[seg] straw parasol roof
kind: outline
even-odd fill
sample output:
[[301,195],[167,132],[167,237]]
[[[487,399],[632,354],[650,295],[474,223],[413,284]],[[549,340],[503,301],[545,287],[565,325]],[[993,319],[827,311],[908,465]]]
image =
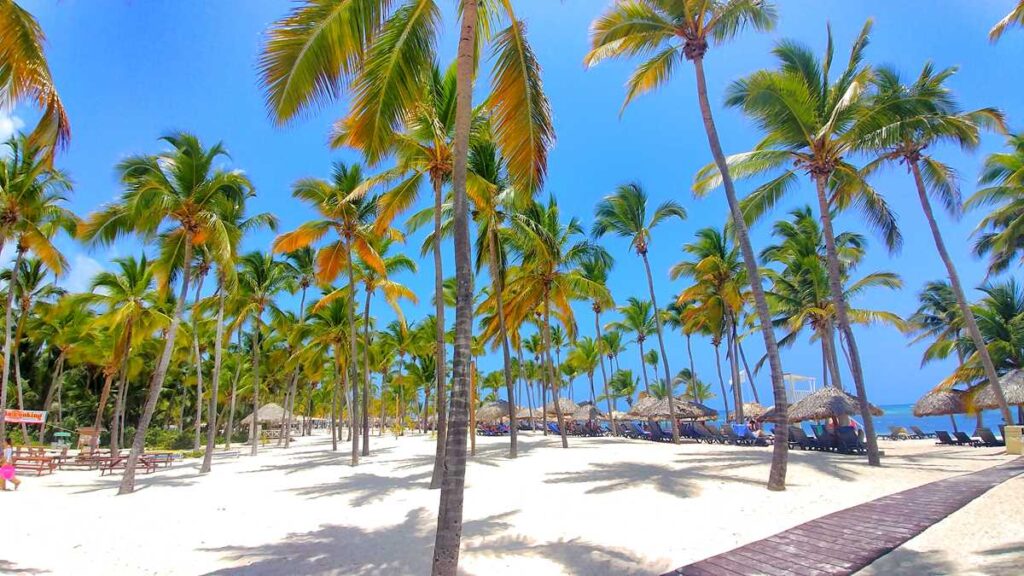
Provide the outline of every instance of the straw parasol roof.
[[[1001,377],[1000,382],[1001,388],[1008,405],[1024,405],[1024,370],[1014,370]],[[974,400],[975,406],[982,409],[991,409],[998,408],[994,391],[988,386],[984,386],[986,387],[975,395]]]
[[657,399],[651,396],[643,396],[636,401],[628,410],[627,415],[634,418],[646,418],[651,417],[650,413],[654,406],[658,401]]
[[[798,422],[806,420],[822,420],[842,416],[855,416],[860,414],[859,402],[858,398],[832,386],[826,386],[792,405],[789,410],[789,422]],[[871,413],[875,416],[881,416],[883,411],[873,405],[869,405]]]
[[[279,405],[275,403],[270,403],[261,406],[258,411],[258,422],[263,423],[280,423],[286,411]],[[253,415],[250,414],[240,421],[240,425],[247,425],[251,424]]]
[[[573,415],[578,407],[573,401],[565,398],[559,398],[558,401],[560,410],[561,410],[563,417],[565,417]],[[550,415],[555,415],[556,411],[554,402],[549,402],[545,407],[545,411]]]
[[678,411],[676,416],[683,419],[704,420],[713,420],[718,418],[718,411],[700,403],[693,401],[688,401],[684,403],[689,407],[689,411],[682,416]]
[[[659,399],[651,397],[645,397],[637,401],[630,409],[629,416],[647,418],[670,418],[671,414],[668,399]],[[674,397],[672,401],[676,418],[683,419],[713,419],[717,417],[717,411],[696,402],[690,402]]]
[[948,415],[953,414],[966,413],[965,393],[959,390],[942,390],[927,394],[917,401],[913,407],[913,413],[915,417]]
[[572,419],[579,421],[595,420],[604,417],[603,413],[592,405],[588,403],[579,405],[572,415]]
[[[742,409],[744,417],[748,419],[761,419],[770,409],[758,403],[750,402],[752,403],[744,403]],[[728,420],[734,420],[736,415],[735,412],[728,412]]]
[[480,421],[497,421],[507,417],[509,408],[508,402],[501,400],[492,402],[488,402],[476,410],[476,419]]
[[[531,409],[528,407],[522,407],[517,410],[516,415],[516,419],[527,419],[531,418]],[[538,409],[532,409],[532,417],[537,420],[543,416],[542,412]]]

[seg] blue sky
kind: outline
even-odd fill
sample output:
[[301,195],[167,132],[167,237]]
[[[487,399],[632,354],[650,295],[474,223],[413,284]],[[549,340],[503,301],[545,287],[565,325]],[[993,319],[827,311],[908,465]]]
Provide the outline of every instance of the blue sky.
[[[351,152],[329,150],[325,143],[329,124],[345,110],[344,101],[278,129],[267,119],[254,68],[265,28],[288,11],[290,3],[246,0],[114,2],[33,0],[21,2],[38,17],[49,38],[48,57],[74,129],[71,147],[58,161],[76,183],[71,207],[83,216],[119,193],[112,167],[126,155],[159,151],[158,136],[170,130],[191,130],[209,143],[222,139],[232,155],[230,166],[246,170],[258,189],[252,210],[275,212],[284,230],[292,229],[313,214],[290,197],[290,184],[302,176],[327,176],[332,160],[358,161]],[[516,2],[544,71],[544,84],[552,105],[558,140],[551,154],[546,192],[557,195],[564,214],[578,217],[589,230],[594,204],[619,184],[637,179],[656,202],[672,198],[685,204],[690,218],[656,230],[651,255],[659,301],[665,304],[682,286],[668,280],[667,269],[682,256],[679,248],[700,227],[722,225],[726,206],[720,193],[695,201],[689,190],[694,172],[711,160],[696,104],[691,67],[680,67],[675,79],[659,92],[636,100],[620,119],[624,83],[634,62],[609,62],[587,71],[582,64],[590,23],[609,2],[602,0],[527,0]],[[996,106],[1006,111],[1011,127],[1021,128],[1021,81],[1017,68],[1024,46],[1024,31],[1011,31],[994,47],[987,42],[986,31],[1011,8],[1009,0],[920,2],[813,0],[779,1],[780,25],[772,34],[748,34],[727,46],[710,50],[706,63],[712,102],[718,104],[729,81],[773,63],[769,50],[779,38],[794,38],[821,52],[826,22],[831,21],[839,54],[845,52],[867,17],[876,19],[868,61],[893,65],[914,76],[927,60],[961,69],[951,83],[965,107]],[[907,174],[899,169],[878,176],[876,184],[899,214],[906,245],[901,253],[890,257],[874,237],[863,270],[893,270],[903,275],[903,292],[870,292],[855,304],[909,314],[916,306],[916,294],[924,282],[944,276]],[[889,328],[871,328],[858,331],[870,398],[880,404],[912,401],[950,371],[949,363],[919,367],[922,348],[908,346],[906,337]],[[127,241],[108,249],[88,250],[67,239],[60,241],[74,268],[62,282],[78,290],[112,257],[140,252],[140,244]],[[967,285],[981,283],[984,266],[969,255],[970,233],[980,216],[968,213],[959,223],[940,215],[942,228]],[[609,285],[617,301],[647,294],[640,262],[626,251],[625,241],[607,240],[617,262]],[[756,128],[735,110],[715,109],[724,148],[729,153],[747,150],[760,138]],[[974,155],[943,149],[937,154],[960,171],[969,194],[984,155],[1000,148],[1001,138],[989,135]],[[785,370],[814,376],[821,373],[819,348],[803,343],[783,353]],[[700,377],[714,384],[713,350],[705,341],[693,343]],[[429,295],[432,289],[429,259],[418,274],[402,277],[418,294]],[[0,133],[34,120],[31,108],[0,114]],[[683,338],[671,333],[667,340],[673,372],[686,366]],[[805,185],[774,216],[811,201],[812,190]],[[769,242],[770,219],[753,230],[755,249]],[[266,233],[247,238],[245,249],[266,249],[273,235]],[[578,319],[582,334],[592,333],[589,307],[579,306]],[[440,42],[441,59],[453,57],[455,39],[451,34]],[[429,296],[407,312],[413,320],[428,312]],[[855,217],[841,217],[837,228],[863,231]],[[745,341],[749,357],[761,356],[756,336]],[[755,379],[763,397],[770,397],[767,373]],[[483,370],[498,368],[500,359],[494,355],[481,361]],[[623,366],[637,368],[633,347],[622,359]],[[413,236],[407,249],[418,255],[420,236]],[[388,322],[392,313],[378,305],[378,320]],[[452,1],[446,8],[446,25],[453,28]],[[586,385],[581,378],[575,392],[581,398]]]

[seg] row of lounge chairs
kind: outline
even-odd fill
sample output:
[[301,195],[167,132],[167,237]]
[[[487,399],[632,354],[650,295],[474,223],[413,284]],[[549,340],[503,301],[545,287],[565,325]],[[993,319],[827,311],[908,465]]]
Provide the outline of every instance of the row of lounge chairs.
[[1005,446],[1005,442],[997,438],[990,428],[980,428],[974,432],[979,438],[973,438],[962,432],[955,432],[952,437],[947,431],[937,431],[936,436],[938,440],[937,445],[952,445],[961,446],[965,445],[975,447],[1000,447]]
[[801,426],[789,426],[789,442],[790,448],[798,447],[803,450],[809,450],[832,451],[849,454],[866,454],[866,446],[860,437],[851,426],[842,426],[833,431],[829,431],[824,426],[817,425],[812,426],[813,438],[808,436]]
[[918,439],[935,438],[937,433],[929,433],[922,430],[917,426],[910,426],[908,431],[906,427],[900,426],[889,426],[890,433],[877,435],[879,439],[894,440],[903,440]]

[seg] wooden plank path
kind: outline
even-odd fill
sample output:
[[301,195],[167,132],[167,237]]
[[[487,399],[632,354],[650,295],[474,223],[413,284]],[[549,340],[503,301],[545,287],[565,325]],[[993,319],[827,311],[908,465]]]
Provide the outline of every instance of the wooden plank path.
[[797,576],[848,575],[857,572],[1001,483],[1024,472],[1024,457],[979,471],[937,481],[884,497],[819,518],[764,539],[677,569],[662,576]]

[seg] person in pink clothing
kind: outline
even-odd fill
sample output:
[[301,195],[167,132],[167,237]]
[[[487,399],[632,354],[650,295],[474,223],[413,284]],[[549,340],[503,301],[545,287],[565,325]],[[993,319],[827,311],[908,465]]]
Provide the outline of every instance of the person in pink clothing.
[[11,439],[6,439],[4,445],[2,455],[0,458],[0,490],[7,491],[6,483],[9,481],[14,484],[16,491],[22,482],[16,477],[16,470],[14,466],[14,451]]

